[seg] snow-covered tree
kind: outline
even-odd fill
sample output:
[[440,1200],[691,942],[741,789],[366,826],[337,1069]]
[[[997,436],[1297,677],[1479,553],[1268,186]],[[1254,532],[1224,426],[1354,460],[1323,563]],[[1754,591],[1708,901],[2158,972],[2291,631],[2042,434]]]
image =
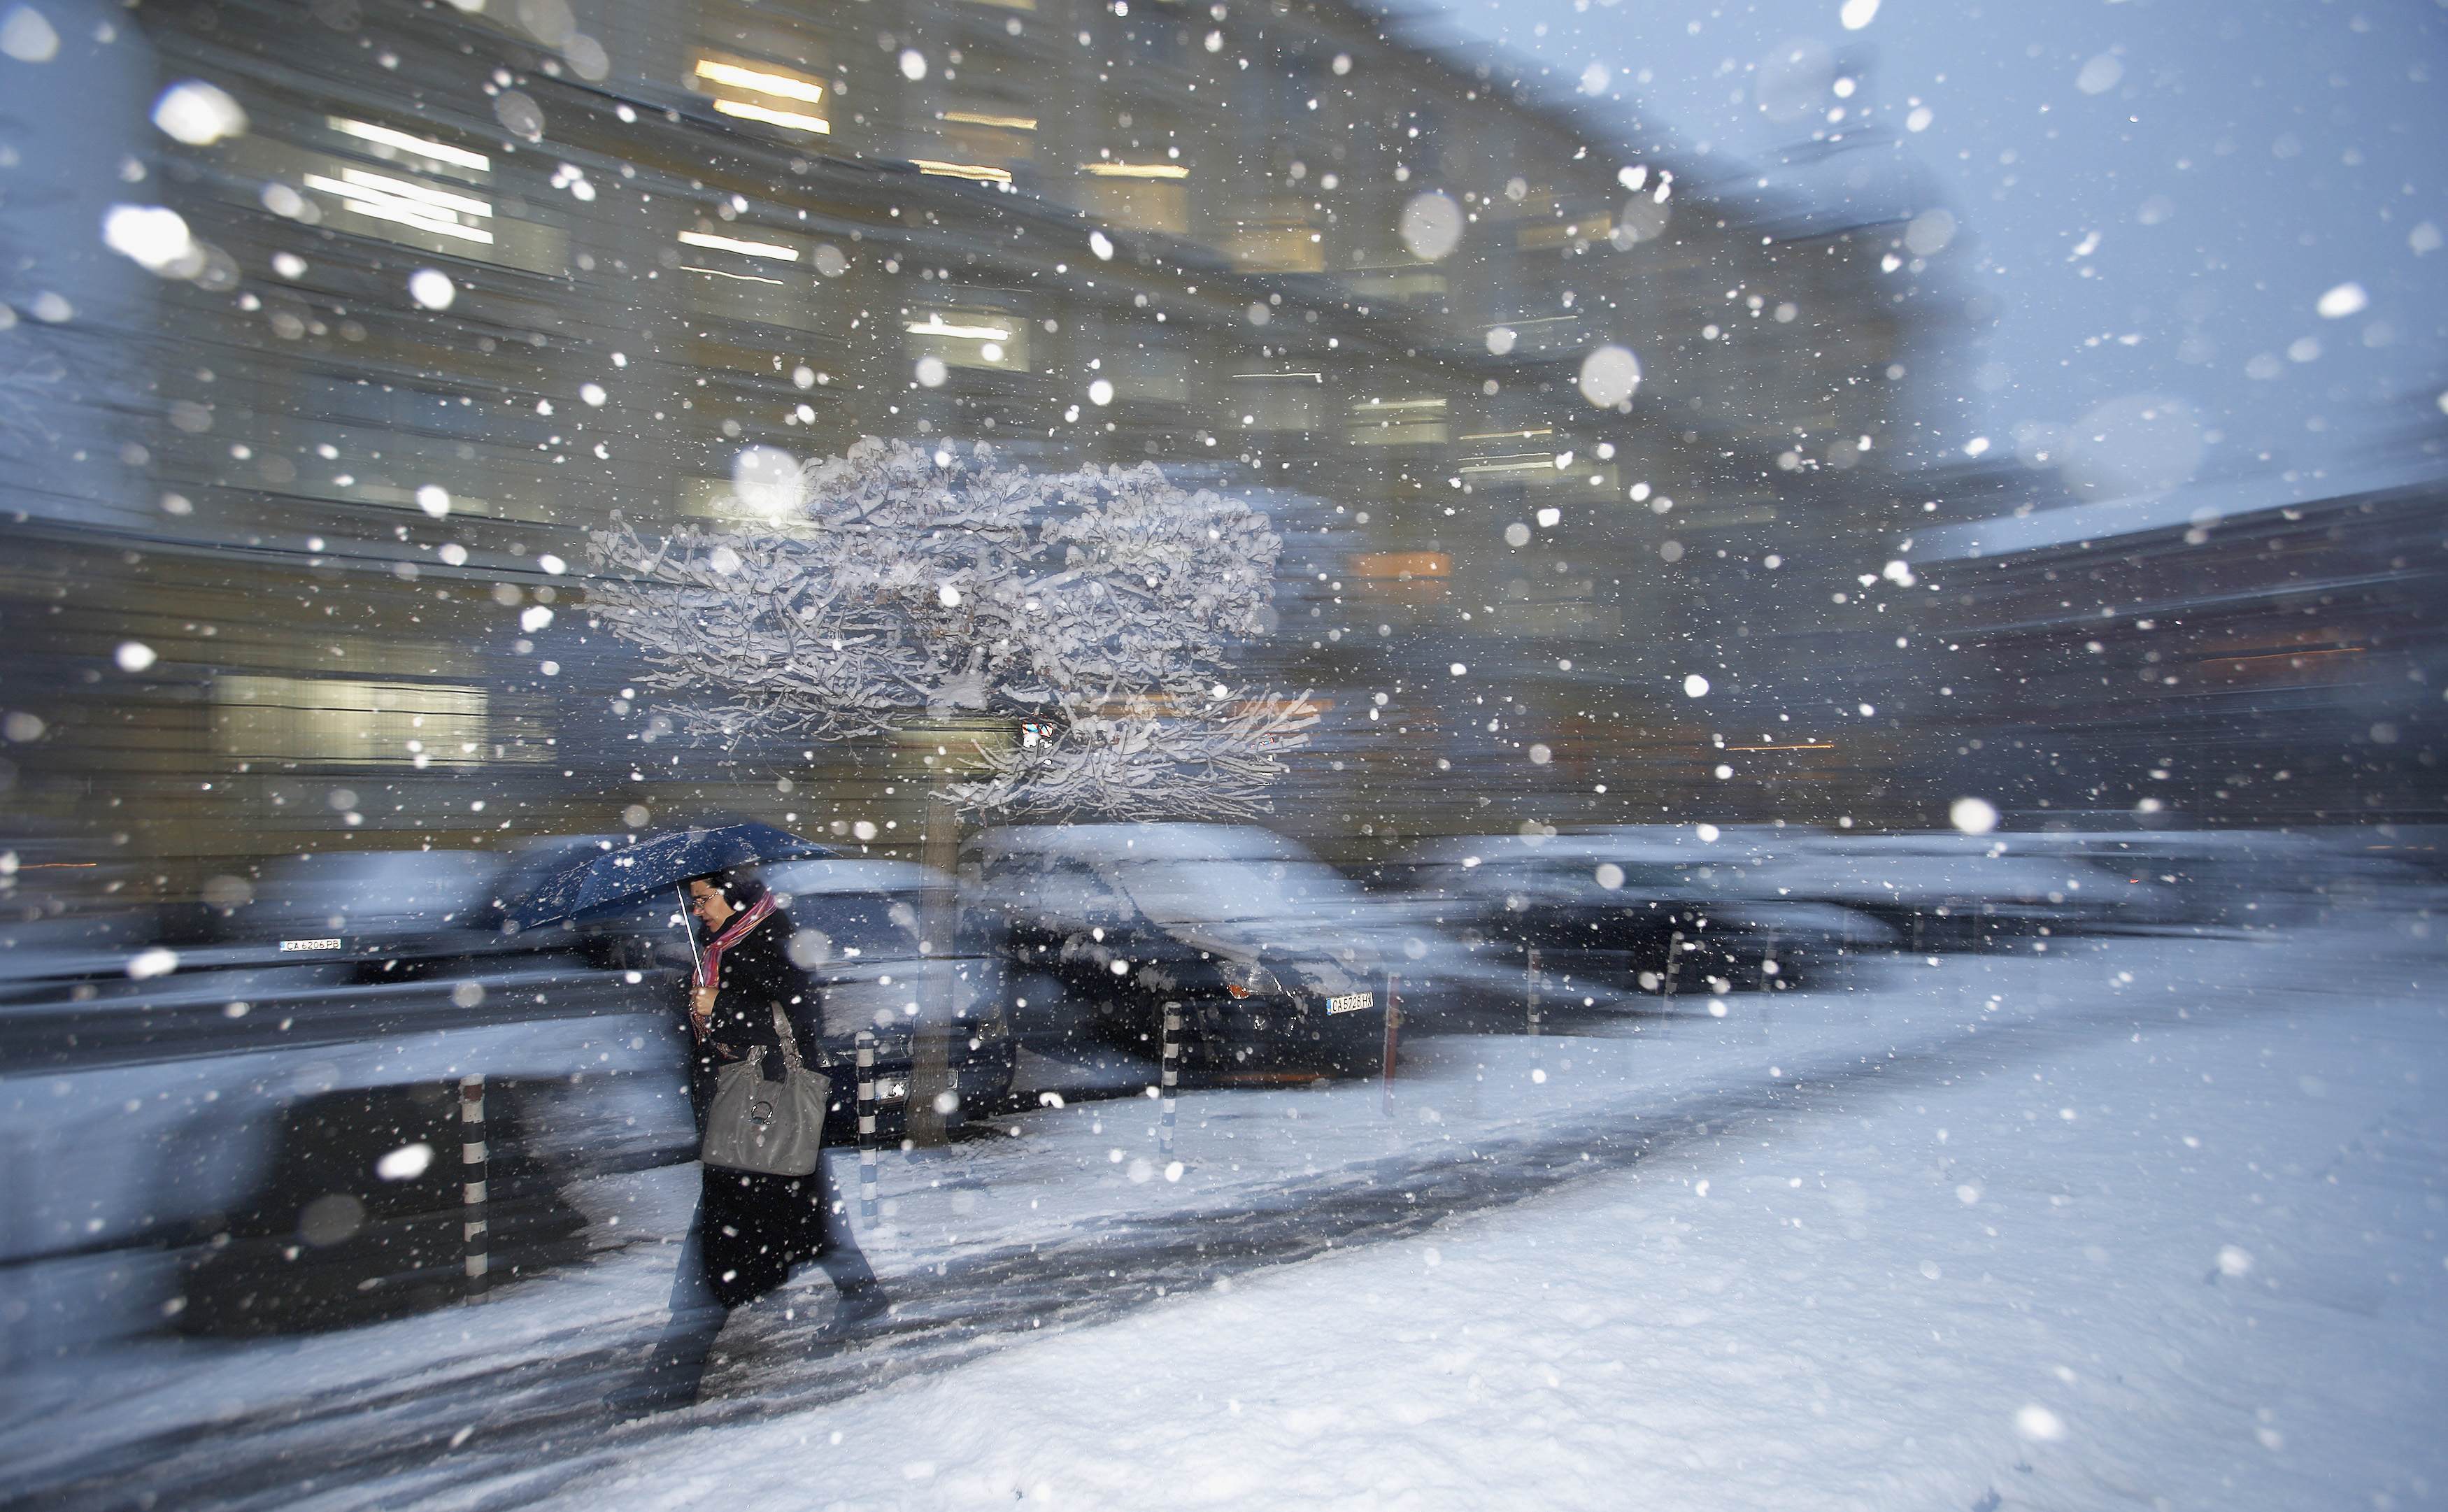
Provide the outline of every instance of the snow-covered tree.
[[764,479],[756,490],[783,507],[770,531],[684,532],[650,542],[623,521],[593,536],[594,603],[609,627],[643,650],[645,685],[688,700],[676,713],[684,730],[732,740],[761,735],[837,742],[964,714],[1005,717],[1024,733],[1018,739],[979,744],[980,779],[954,785],[947,795],[966,812],[1003,815],[1090,812],[1117,817],[1239,816],[1268,809],[1267,789],[1316,715],[1305,704],[1234,687],[1231,649],[1261,632],[1280,542],[1264,514],[1208,490],[1185,491],[1153,464],[1044,475],[1000,464],[984,444],[967,456],[868,437],[843,456],[807,463]]

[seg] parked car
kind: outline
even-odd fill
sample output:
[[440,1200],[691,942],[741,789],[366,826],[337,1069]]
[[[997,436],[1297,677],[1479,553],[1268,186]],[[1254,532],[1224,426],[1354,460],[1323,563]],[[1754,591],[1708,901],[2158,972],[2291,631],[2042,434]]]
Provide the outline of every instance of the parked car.
[[1431,842],[1406,852],[1394,869],[1405,886],[1482,957],[1525,968],[1535,948],[1541,979],[1654,993],[1790,989],[1864,951],[1888,948],[1896,939],[1892,929],[1855,910],[1812,900],[1782,897],[1755,885],[1751,872],[1766,857],[1758,844],[1729,836],[1702,843],[1692,832],[1641,828],[1578,833],[1465,836]]
[[2148,877],[2099,867],[2076,856],[2050,853],[2016,834],[1971,835],[1950,831],[1878,835],[1801,832],[1779,845],[1749,874],[1780,896],[1834,903],[1874,915],[1891,925],[1913,950],[1980,948],[2032,934],[2148,931],[2175,909],[2175,897],[2168,886]]
[[1383,1064],[1386,966],[1376,900],[1296,845],[1259,828],[1203,824],[1101,824],[994,829],[966,847],[963,871],[977,877],[966,909],[973,932],[998,941],[1007,962],[1023,1042],[1059,1049],[1092,1036],[1154,1058],[1160,1046],[1165,1004],[1178,1004],[1184,1020],[1184,1075],[1213,1082],[1372,1074]]
[[2162,928],[2188,930],[2262,929],[2318,921],[2326,911],[2365,908],[2385,897],[2414,898],[2436,887],[2437,852],[2430,835],[2407,827],[2387,833],[2344,826],[2303,831],[2135,829],[2050,830],[2011,837],[2018,849],[2081,860],[2147,887],[2150,901],[2144,909]]

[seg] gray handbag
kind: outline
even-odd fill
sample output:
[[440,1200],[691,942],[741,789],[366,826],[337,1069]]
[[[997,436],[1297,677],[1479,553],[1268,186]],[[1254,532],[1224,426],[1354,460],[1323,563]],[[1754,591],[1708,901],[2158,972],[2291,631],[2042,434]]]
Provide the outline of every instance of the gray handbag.
[[779,1081],[765,1078],[766,1054],[760,1048],[741,1061],[718,1067],[699,1156],[705,1166],[786,1177],[804,1177],[817,1169],[831,1079],[802,1063],[794,1033],[779,1005],[774,1010],[785,1073]]

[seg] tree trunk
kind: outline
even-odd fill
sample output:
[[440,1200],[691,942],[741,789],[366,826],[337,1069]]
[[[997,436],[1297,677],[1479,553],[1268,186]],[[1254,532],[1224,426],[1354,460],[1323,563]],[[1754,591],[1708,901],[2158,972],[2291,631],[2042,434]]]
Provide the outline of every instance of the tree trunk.
[[[929,969],[921,975],[926,987],[912,1039],[912,1067],[907,1105],[907,1135],[916,1147],[939,1146],[947,1142],[948,1105],[939,1106],[938,1099],[957,1096],[949,1062],[950,1039],[959,1026],[952,1018],[956,986],[952,968]],[[955,953],[959,903],[954,888],[960,839],[960,817],[947,791],[955,778],[946,765],[935,768],[926,809],[921,860],[940,874],[940,884],[928,892],[921,931],[935,962],[947,962]]]

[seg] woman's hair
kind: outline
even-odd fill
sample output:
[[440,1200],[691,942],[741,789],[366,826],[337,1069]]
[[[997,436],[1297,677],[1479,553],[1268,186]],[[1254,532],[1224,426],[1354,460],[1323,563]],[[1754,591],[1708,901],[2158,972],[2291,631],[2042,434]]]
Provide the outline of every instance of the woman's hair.
[[735,909],[747,910],[767,895],[769,890],[753,866],[739,866],[699,879],[720,891]]

